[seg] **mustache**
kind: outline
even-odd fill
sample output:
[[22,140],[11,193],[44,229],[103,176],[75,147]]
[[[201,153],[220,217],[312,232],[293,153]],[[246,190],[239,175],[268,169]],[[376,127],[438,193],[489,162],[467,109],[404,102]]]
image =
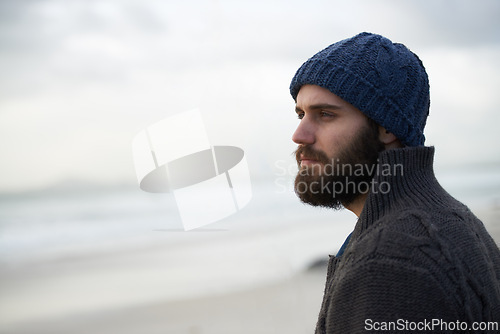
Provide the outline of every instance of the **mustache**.
[[323,164],[327,164],[331,161],[330,160],[326,154],[322,151],[314,149],[311,146],[307,145],[299,145],[295,151],[295,156],[297,163],[300,168],[300,164],[301,156],[305,157],[309,159],[315,160]]

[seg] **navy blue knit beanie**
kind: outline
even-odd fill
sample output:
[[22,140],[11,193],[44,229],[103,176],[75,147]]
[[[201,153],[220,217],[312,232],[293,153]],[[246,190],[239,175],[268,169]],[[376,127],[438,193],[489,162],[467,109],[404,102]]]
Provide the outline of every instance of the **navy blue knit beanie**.
[[430,105],[428,76],[419,58],[402,44],[394,43],[382,36],[365,32],[333,44],[319,52],[304,63],[299,69],[292,80],[290,87],[290,92],[295,101],[301,86],[308,84],[317,85],[327,89],[359,109],[367,116],[393,134],[406,146],[423,146],[425,139],[423,133]]

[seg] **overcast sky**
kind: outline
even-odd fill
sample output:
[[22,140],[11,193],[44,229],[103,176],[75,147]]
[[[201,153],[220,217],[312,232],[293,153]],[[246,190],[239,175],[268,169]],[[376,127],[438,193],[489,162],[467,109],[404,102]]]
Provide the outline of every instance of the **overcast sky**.
[[278,160],[292,161],[290,154],[295,147],[290,138],[297,124],[292,100],[288,92],[289,83],[296,70],[307,58],[332,43],[364,31],[379,33],[396,42],[402,42],[421,57],[429,73],[431,88],[431,111],[426,132],[426,145],[436,145],[436,160],[440,168],[481,163],[500,163],[500,115],[498,111],[500,79],[500,0],[331,1],[225,1],[219,0],[171,1],[108,1],[74,0],[0,1],[0,192],[37,189],[68,180],[108,184],[136,182],[131,150],[131,141],[135,134],[149,125],[168,116],[200,107],[212,145],[234,145],[245,149],[253,177],[272,177]]

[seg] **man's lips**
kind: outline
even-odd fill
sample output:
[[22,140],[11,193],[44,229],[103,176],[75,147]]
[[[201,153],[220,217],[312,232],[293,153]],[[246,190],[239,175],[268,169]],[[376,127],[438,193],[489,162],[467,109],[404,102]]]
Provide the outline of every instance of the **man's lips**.
[[310,165],[319,164],[321,163],[317,160],[312,158],[306,157],[302,157],[301,155],[300,160],[300,166]]

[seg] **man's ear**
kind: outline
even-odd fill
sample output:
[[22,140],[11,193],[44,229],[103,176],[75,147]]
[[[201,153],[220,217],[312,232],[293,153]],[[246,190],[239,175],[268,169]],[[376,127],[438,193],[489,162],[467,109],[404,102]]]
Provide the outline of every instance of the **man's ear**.
[[387,130],[383,127],[379,125],[379,140],[385,145],[386,149],[391,148],[403,147],[403,146],[397,137],[392,133]]

